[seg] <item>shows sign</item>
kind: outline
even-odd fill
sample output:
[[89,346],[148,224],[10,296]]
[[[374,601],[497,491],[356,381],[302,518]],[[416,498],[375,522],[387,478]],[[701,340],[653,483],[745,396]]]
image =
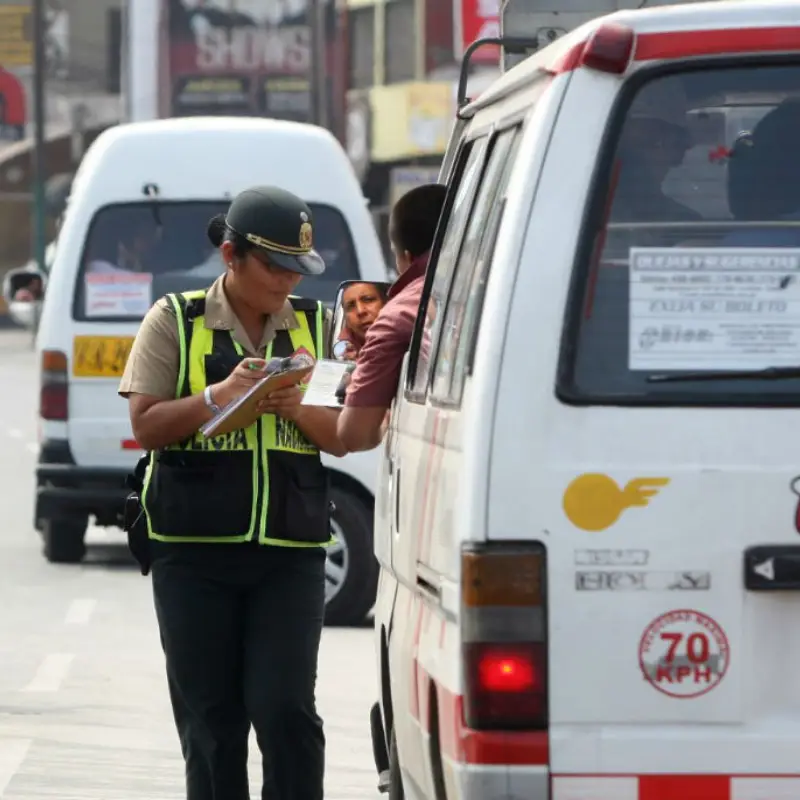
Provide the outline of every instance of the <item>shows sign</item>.
[[0,68],[0,142],[17,142],[25,137],[26,112],[25,91],[20,81],[15,75]]
[[308,82],[312,67],[311,40],[307,0],[239,0],[234,11],[229,0],[165,0],[167,7],[169,39],[169,61],[172,86],[172,114],[249,114],[304,121],[310,118]]

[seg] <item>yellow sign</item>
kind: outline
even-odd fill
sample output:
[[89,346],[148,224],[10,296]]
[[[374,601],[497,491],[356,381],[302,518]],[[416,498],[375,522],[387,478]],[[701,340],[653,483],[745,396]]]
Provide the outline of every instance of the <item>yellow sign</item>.
[[33,62],[32,12],[29,5],[0,5],[0,67],[6,68],[13,67],[30,66]]
[[452,82],[431,82],[399,83],[372,87],[369,91],[369,102],[371,110],[371,160],[376,163],[393,162],[428,155],[443,155],[454,120],[455,98]]
[[443,153],[446,148],[448,136],[453,122],[453,87],[446,83],[431,83],[410,84],[407,95],[407,109],[408,139],[418,153]]
[[636,478],[631,480],[621,489],[613,479],[603,474],[585,474],[577,477],[569,485],[565,491],[563,499],[563,509],[568,519],[577,527],[587,531],[602,531],[613,525],[627,508],[647,506],[651,497],[655,496],[661,487],[667,485],[670,479],[662,477]]
[[116,378],[121,377],[134,340],[133,337],[110,337],[76,336],[74,340],[73,353],[73,374],[77,377],[97,377]]

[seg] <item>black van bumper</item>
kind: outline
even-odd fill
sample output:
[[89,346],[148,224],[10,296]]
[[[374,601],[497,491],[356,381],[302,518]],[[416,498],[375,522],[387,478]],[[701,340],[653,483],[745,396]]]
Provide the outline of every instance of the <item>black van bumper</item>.
[[132,470],[100,467],[81,467],[75,463],[67,440],[46,440],[42,442],[36,470],[36,490],[34,523],[37,530],[41,530],[43,519],[96,517],[99,525],[118,525],[121,521],[125,500],[130,491],[126,486],[126,479]]

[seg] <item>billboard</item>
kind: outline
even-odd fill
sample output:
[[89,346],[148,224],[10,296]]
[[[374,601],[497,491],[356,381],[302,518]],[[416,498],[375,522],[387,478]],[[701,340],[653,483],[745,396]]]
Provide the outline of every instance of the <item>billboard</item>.
[[241,115],[264,116],[305,122],[311,119],[312,30],[310,25],[308,0],[163,0],[166,4],[167,43],[170,83],[169,114],[173,116],[218,115]]
[[[455,46],[456,57],[460,58],[468,46],[477,39],[488,38],[497,38],[500,34],[500,0],[457,0],[455,20],[456,41]],[[472,57],[472,64],[484,63],[498,64],[500,59],[500,47],[488,45],[477,50]]]

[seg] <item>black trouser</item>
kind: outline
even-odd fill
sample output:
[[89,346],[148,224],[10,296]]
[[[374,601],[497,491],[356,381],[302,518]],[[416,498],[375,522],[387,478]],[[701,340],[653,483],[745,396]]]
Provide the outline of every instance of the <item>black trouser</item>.
[[170,696],[186,766],[187,800],[249,800],[247,761],[250,723],[255,729],[263,763],[262,800],[322,800],[325,744],[322,722],[314,707],[318,651],[324,615],[325,550],[243,546],[241,551],[232,554],[233,544],[213,553],[216,545],[203,545],[209,556],[182,558],[176,546],[175,555],[155,558],[152,571],[155,605],[166,659]]

